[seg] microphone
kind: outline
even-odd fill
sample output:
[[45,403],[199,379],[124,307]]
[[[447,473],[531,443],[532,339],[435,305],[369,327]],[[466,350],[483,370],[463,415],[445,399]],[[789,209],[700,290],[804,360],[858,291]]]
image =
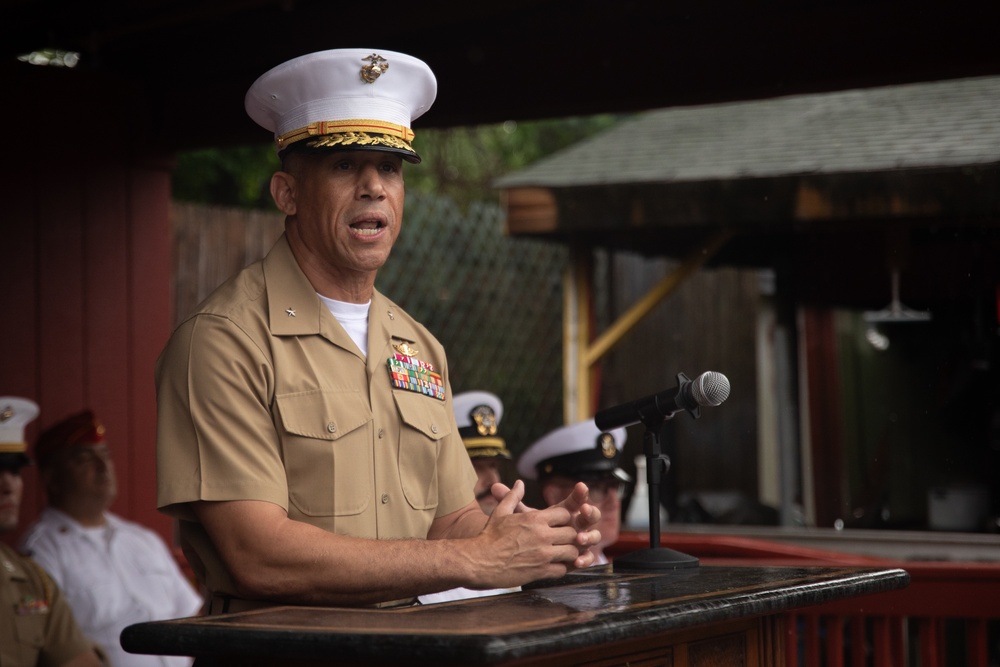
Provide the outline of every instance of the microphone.
[[719,406],[730,394],[730,383],[724,374],[708,370],[690,381],[682,372],[677,375],[677,387],[654,394],[626,403],[601,410],[594,417],[595,423],[602,432],[638,423],[657,424],[671,418],[678,412],[685,410],[691,413],[695,418],[700,417],[700,406]]

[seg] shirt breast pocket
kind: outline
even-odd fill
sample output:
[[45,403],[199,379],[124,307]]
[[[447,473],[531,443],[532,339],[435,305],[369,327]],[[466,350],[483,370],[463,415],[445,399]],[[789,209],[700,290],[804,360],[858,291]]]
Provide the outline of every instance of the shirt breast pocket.
[[354,391],[315,390],[276,396],[275,400],[283,429],[282,444],[290,503],[307,516],[345,516],[359,514],[367,508],[373,495],[373,464],[371,446],[372,415],[365,397]]
[[414,392],[395,391],[393,395],[403,424],[400,435],[399,452],[399,468],[401,484],[406,500],[415,510],[436,509],[438,502],[438,457],[441,440],[452,433],[451,420],[443,402]]
[[[15,637],[18,643],[18,648],[23,650],[22,657],[29,656],[37,656],[39,651],[44,645],[46,625],[50,622],[50,617],[47,612],[42,614],[15,615],[13,620]],[[34,664],[34,658],[28,657],[26,664]]]

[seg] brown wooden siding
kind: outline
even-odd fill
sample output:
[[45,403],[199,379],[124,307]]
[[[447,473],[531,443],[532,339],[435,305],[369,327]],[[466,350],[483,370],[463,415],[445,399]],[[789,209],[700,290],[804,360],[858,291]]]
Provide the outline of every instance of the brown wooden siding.
[[220,284],[247,265],[263,257],[281,234],[284,228],[284,216],[279,212],[248,210],[174,202],[172,217],[173,221],[175,262],[174,287],[175,319],[177,324]]
[[[0,264],[0,283],[4,290],[5,314],[0,320],[0,395],[27,396],[38,403],[42,412],[25,434],[31,444],[42,429],[71,414],[90,407],[106,423],[119,479],[119,494],[111,510],[171,537],[171,521],[155,510],[155,398],[153,382],[153,365],[170,331],[172,308],[170,297],[170,163],[150,161],[136,164],[126,156],[101,157],[97,151],[79,148],[50,161],[44,151],[19,154],[20,166],[6,175],[0,188],[8,205],[0,221],[3,260]],[[44,507],[44,496],[34,466],[24,471],[25,487],[19,530],[2,538],[11,545]]]

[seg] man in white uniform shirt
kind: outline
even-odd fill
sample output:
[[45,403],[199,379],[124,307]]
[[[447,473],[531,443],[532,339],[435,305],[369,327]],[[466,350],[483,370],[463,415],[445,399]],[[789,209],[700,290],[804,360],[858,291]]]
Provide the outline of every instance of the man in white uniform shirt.
[[100,645],[116,667],[179,667],[192,664],[190,658],[129,654],[120,647],[120,631],[134,623],[197,615],[203,601],[182,573],[162,539],[155,532],[107,511],[116,495],[116,477],[104,427],[89,410],[66,419],[41,434],[33,450],[47,494],[48,506],[22,539],[21,550],[35,559],[62,588],[85,635]]

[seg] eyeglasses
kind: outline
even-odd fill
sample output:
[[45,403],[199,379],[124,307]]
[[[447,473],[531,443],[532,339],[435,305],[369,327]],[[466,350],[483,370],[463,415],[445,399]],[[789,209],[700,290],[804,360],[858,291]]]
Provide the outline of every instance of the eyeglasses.
[[[589,503],[596,505],[602,504],[613,495],[619,500],[623,497],[628,484],[614,478],[604,478],[596,480],[582,480],[587,486],[589,490]],[[557,479],[550,479],[546,484],[554,484],[566,494],[571,492],[576,483],[569,478],[561,477]]]
[[605,479],[592,482],[587,482],[590,500],[594,505],[603,504],[613,493],[618,500],[623,496],[626,485],[616,479]]

